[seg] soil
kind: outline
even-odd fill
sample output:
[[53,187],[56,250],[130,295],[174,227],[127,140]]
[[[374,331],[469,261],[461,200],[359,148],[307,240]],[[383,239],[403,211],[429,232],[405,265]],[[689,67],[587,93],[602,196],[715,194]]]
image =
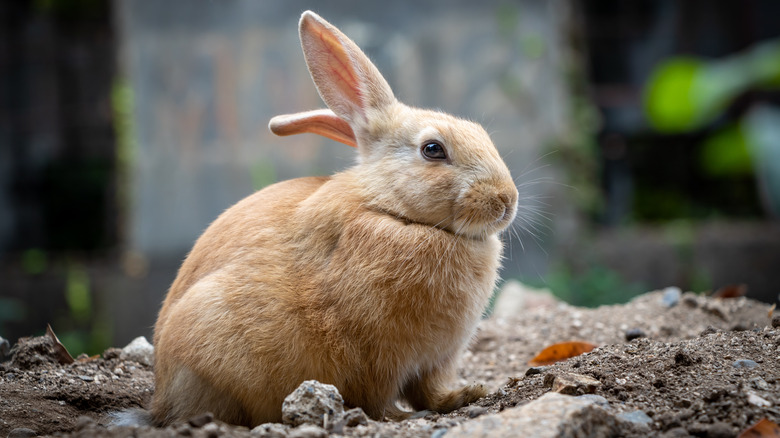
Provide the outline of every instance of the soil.
[[[471,348],[463,356],[459,379],[462,383],[485,382],[492,393],[474,404],[446,415],[434,414],[401,422],[349,421],[330,431],[331,435],[360,436],[438,437],[457,424],[479,420],[480,416],[528,403],[551,391],[551,381],[569,372],[591,377],[600,383],[585,391],[605,398],[608,411],[616,414],[640,411],[650,420],[643,429],[623,421],[620,436],[735,436],[763,418],[780,424],[780,327],[773,327],[772,310],[768,305],[744,298],[715,299],[686,292],[676,303],[665,303],[661,291],[643,295],[626,304],[587,309],[559,303],[524,310],[510,317],[485,319]],[[107,426],[110,412],[146,405],[153,392],[153,368],[135,362],[120,360],[120,349],[109,349],[101,357],[81,357],[71,364],[61,364],[50,338],[21,338],[12,351],[12,359],[0,365],[0,437],[42,435],[167,437],[172,436],[321,436],[325,431],[294,429],[280,425],[266,425],[251,432],[247,429],[201,419],[163,429]],[[528,367],[528,361],[543,348],[553,343],[571,340],[586,341],[600,346],[591,352],[544,367]],[[774,318],[775,326],[780,325],[780,318]]]

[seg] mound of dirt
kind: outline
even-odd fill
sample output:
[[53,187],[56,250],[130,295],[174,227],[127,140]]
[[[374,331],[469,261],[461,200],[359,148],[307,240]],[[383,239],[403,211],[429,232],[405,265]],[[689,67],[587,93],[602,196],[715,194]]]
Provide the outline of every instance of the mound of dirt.
[[[575,436],[566,423],[577,420],[577,427],[620,436],[734,436],[764,418],[780,423],[780,328],[773,327],[770,306],[745,298],[715,299],[688,293],[680,295],[672,291],[647,293],[626,304],[585,309],[558,303],[484,321],[471,348],[463,356],[459,379],[462,383],[485,382],[493,393],[476,403],[446,415],[434,414],[397,423],[372,421],[353,409],[349,417],[329,424],[296,426],[269,423],[250,430],[213,421],[208,415],[164,429],[107,426],[109,412],[146,405],[153,391],[153,369],[147,365],[119,358],[121,350],[109,349],[100,357],[79,357],[72,363],[64,363],[49,337],[23,338],[13,347],[11,360],[0,365],[0,436],[58,435],[163,437],[168,436],[277,436],[396,436],[400,437],[498,436],[506,433],[501,424],[512,425],[538,405],[550,415],[560,415],[562,427],[550,426],[545,436]],[[571,340],[586,341],[600,346],[591,352],[547,366],[529,367],[526,363],[540,350],[553,343]],[[556,391],[569,396],[541,396]],[[551,407],[565,405],[560,414]],[[578,413],[565,417],[566,412]]]

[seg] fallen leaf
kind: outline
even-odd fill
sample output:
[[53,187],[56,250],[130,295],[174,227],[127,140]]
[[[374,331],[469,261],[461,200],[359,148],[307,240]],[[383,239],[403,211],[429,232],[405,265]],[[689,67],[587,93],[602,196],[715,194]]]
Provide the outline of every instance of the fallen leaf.
[[739,438],[780,438],[780,426],[766,418],[765,418],[742,432],[739,436]]
[[711,297],[718,298],[738,298],[746,295],[748,288],[748,286],[744,284],[739,284],[737,285],[727,285],[720,288],[713,293]]
[[70,364],[74,362],[73,358],[67,350],[65,346],[61,343],[53,331],[49,324],[47,324],[46,336],[50,338],[53,342],[54,351],[57,359],[60,364]]
[[773,313],[776,307],[776,303],[773,303],[768,312],[768,317],[771,319],[773,317]]
[[588,342],[574,341],[568,341],[551,345],[545,348],[527,363],[531,366],[538,366],[547,365],[586,353],[591,351],[597,346]]

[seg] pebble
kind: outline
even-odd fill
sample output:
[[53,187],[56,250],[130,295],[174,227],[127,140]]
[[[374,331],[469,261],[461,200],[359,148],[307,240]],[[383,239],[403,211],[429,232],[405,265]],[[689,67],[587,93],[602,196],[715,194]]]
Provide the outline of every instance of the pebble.
[[310,424],[304,424],[291,430],[287,436],[289,438],[324,438],[328,436],[328,432],[324,429],[318,426]]
[[630,342],[631,341],[635,339],[642,338],[646,337],[647,336],[641,329],[637,328],[633,328],[631,329],[630,329],[625,332],[625,336],[626,340]]
[[780,314],[779,314],[772,316],[772,321],[771,323],[773,328],[780,328]]
[[574,373],[561,373],[559,374],[549,374],[545,376],[544,382],[545,386],[550,387],[555,392],[568,395],[580,395],[593,393],[597,388],[601,386],[601,382],[591,377]]
[[8,438],[24,438],[35,437],[38,435],[36,431],[28,428],[16,428],[12,430],[8,433]]
[[483,407],[479,406],[470,406],[466,408],[466,413],[469,418],[475,418],[487,413],[487,409]]
[[663,290],[663,294],[661,298],[662,304],[669,308],[676,306],[679,303],[681,295],[681,289],[677,287],[668,287]]
[[333,421],[327,425],[331,433],[340,435],[344,434],[344,428],[349,427],[350,428],[368,424],[368,417],[361,408],[353,408],[343,413],[343,415],[339,416]]
[[731,364],[736,368],[743,368],[750,369],[758,367],[758,363],[752,360],[748,359],[740,359],[735,361]]
[[284,438],[288,436],[289,427],[282,424],[276,423],[266,423],[257,426],[250,431],[250,436],[254,438]]
[[760,407],[767,407],[771,406],[771,402],[763,398],[752,392],[748,392],[748,396],[747,401],[751,404]]
[[321,383],[315,380],[309,380],[304,382],[289,395],[285,399],[282,406],[282,419],[284,423],[294,426],[305,424],[324,425],[326,415],[331,421],[345,412],[343,399],[335,386]]
[[629,412],[623,412],[617,415],[617,418],[624,421],[636,424],[648,425],[652,423],[652,418],[647,415],[644,411],[640,410],[637,410]]
[[0,361],[2,361],[7,357],[11,357],[9,356],[10,350],[10,342],[2,337],[0,337]]
[[604,397],[599,395],[593,394],[586,394],[578,396],[576,398],[591,402],[595,405],[600,406],[605,408],[609,406],[609,401]]
[[526,376],[530,376],[534,375],[541,374],[546,371],[550,367],[548,366],[538,366],[534,367],[529,367],[525,374]]
[[136,338],[123,348],[120,357],[123,360],[130,360],[146,366],[151,366],[154,361],[154,348],[147,340],[144,336],[141,336]]

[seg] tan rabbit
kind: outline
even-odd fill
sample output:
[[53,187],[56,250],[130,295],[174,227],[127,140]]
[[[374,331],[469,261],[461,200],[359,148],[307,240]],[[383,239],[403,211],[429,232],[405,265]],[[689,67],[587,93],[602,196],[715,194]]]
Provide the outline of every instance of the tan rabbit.
[[269,127],[279,135],[313,132],[357,147],[360,159],[354,167],[330,177],[308,177],[277,183],[247,197],[221,215],[201,236],[183,264],[162,306],[155,330],[156,360],[156,387],[150,414],[160,426],[210,410],[221,421],[250,426],[280,420],[282,400],[305,380],[314,379],[337,386],[348,406],[361,408],[374,419],[403,419],[410,415],[395,404],[403,398],[416,410],[451,411],[483,397],[487,392],[480,384],[451,389],[455,362],[471,338],[494,287],[503,246],[496,234],[508,226],[516,214],[517,192],[509,172],[485,131],[479,125],[437,112],[410,108],[398,102],[379,71],[350,39],[314,13],[306,11],[300,21],[300,36],[305,59],[317,88],[329,109],[275,117]]

